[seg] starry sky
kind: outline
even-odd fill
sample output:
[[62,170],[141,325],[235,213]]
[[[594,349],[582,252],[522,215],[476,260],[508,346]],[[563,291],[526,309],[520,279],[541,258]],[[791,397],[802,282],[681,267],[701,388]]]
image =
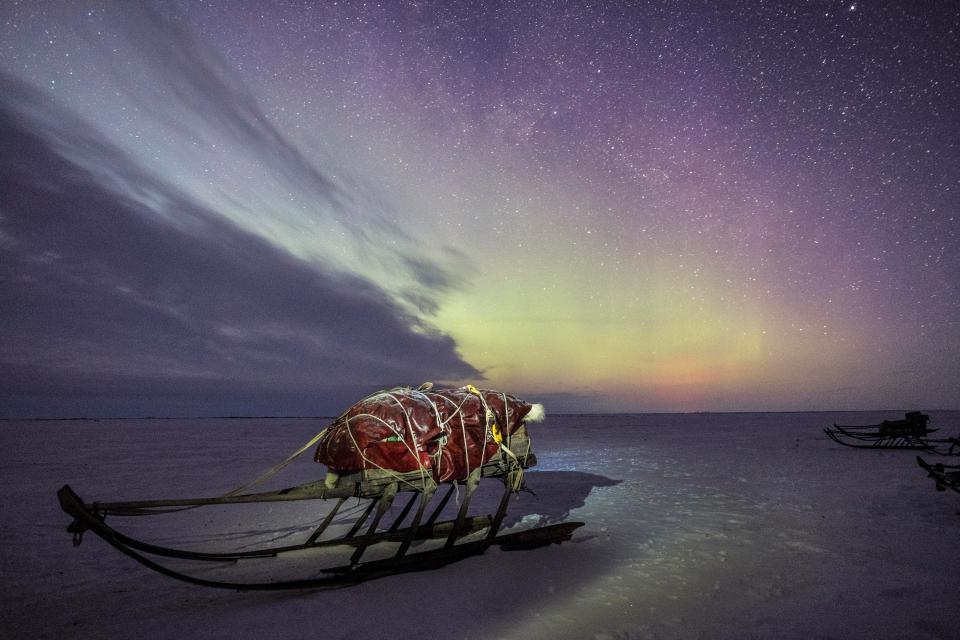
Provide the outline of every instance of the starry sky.
[[960,7],[948,1],[884,2],[641,1],[635,2],[33,2],[12,0],[0,5],[0,402],[3,415],[312,415],[337,412],[369,391],[400,384],[472,382],[545,402],[549,412],[960,409]]

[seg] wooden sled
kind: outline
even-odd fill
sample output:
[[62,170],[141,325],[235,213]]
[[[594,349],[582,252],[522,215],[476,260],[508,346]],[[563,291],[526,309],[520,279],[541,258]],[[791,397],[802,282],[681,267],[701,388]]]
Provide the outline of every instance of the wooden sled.
[[[202,586],[244,590],[272,590],[340,587],[399,573],[436,569],[471,556],[482,554],[493,545],[506,550],[532,549],[569,540],[581,522],[570,522],[537,527],[507,534],[501,533],[511,494],[519,490],[523,469],[537,464],[524,430],[513,435],[511,447],[526,454],[513,458],[503,455],[471,471],[466,481],[441,483],[447,487],[440,498],[433,500],[440,488],[430,475],[416,472],[400,474],[378,469],[337,477],[334,484],[318,481],[276,491],[203,498],[151,500],[85,503],[67,484],[58,491],[59,506],[74,519],[68,528],[77,546],[88,530],[140,564],[169,577]],[[126,535],[107,523],[107,517],[156,515],[213,505],[287,502],[291,501],[321,501],[333,503],[320,524],[300,542],[238,551],[201,551],[156,545]],[[295,557],[301,567],[317,551],[328,551],[339,560],[331,564],[311,568],[311,576],[247,581],[220,577],[225,568],[259,560]],[[499,480],[504,488],[495,513],[470,516],[469,504],[482,480]],[[367,502],[364,510],[345,535],[325,536],[344,503],[353,498]],[[462,499],[455,518],[440,522],[439,517],[455,493]],[[408,499],[396,517],[385,517],[398,496]],[[190,571],[175,566],[176,561],[187,561],[200,570]],[[203,569],[204,564],[215,567],[216,578]],[[373,560],[365,557],[375,548],[378,552]]]
[[929,416],[918,412],[908,412],[903,420],[885,421],[876,425],[844,426],[834,424],[832,428],[824,428],[824,433],[833,441],[848,447],[870,449],[917,449],[940,455],[960,455],[960,438],[932,438],[928,437],[938,429],[928,429]]
[[936,463],[931,465],[918,456],[916,459],[918,463],[928,474],[928,476],[934,479],[937,491],[945,491],[949,488],[960,493],[960,465],[947,465],[940,463]]

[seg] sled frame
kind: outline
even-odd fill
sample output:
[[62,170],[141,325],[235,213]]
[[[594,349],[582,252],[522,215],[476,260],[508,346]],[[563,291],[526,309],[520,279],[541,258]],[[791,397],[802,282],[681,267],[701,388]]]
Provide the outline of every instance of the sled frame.
[[934,481],[936,486],[936,491],[946,491],[948,488],[960,493],[960,464],[956,465],[951,465],[939,463],[929,464],[918,455],[916,459],[919,466],[923,468]]
[[[835,424],[833,428],[824,428],[824,433],[833,441],[844,446],[856,448],[871,449],[917,449],[938,455],[953,456],[960,456],[960,438],[932,438],[916,435],[883,435],[874,427],[845,427]],[[936,430],[930,430],[926,433],[931,433]]]
[[[571,522],[544,526],[508,534],[499,533],[520,473],[537,462],[528,447],[526,455],[514,459],[504,455],[473,470],[465,482],[450,482],[447,491],[424,521],[425,515],[438,487],[430,475],[417,472],[402,474],[369,471],[343,477],[332,487],[320,481],[274,491],[221,497],[86,503],[66,484],[57,492],[61,508],[74,519],[68,529],[78,546],[85,532],[90,531],[135,561],[163,575],[196,585],[237,590],[271,590],[336,588],[400,573],[436,569],[470,556],[481,554],[494,544],[506,550],[529,549],[567,541],[583,523]],[[299,500],[337,500],[322,522],[302,543],[235,552],[206,552],[160,546],[127,536],[106,523],[107,515],[146,515],[210,505],[281,502]],[[319,575],[312,578],[266,582],[236,582],[206,579],[174,570],[155,558],[171,558],[216,563],[232,563],[251,558],[267,558],[321,547],[342,547],[353,550],[347,564],[317,569]],[[503,492],[496,513],[487,515],[469,516],[469,503],[480,481],[485,478],[495,478],[503,482]],[[323,535],[346,500],[355,497],[369,500],[368,506],[345,536],[326,539]],[[400,542],[399,548],[392,557],[365,561],[363,557],[367,549],[382,542]],[[438,517],[454,492],[462,492],[463,501],[454,520],[438,521]],[[383,517],[397,495],[409,494],[406,505],[389,526],[381,527]],[[417,541],[445,538],[443,547],[410,553]],[[485,529],[487,533],[482,538],[464,542],[460,540]],[[412,510],[414,514],[409,523],[405,521]]]

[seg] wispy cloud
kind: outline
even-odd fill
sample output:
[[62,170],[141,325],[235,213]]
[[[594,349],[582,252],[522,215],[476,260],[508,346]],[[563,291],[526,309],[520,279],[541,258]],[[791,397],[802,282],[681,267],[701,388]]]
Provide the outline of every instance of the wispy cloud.
[[381,288],[414,314],[430,315],[454,283],[462,283],[469,264],[465,258],[452,259],[447,247],[436,241],[422,242],[415,222],[404,219],[376,183],[376,175],[355,176],[345,165],[306,150],[268,117],[262,103],[219,53],[180,22],[146,3],[124,4],[108,15],[119,41],[107,43],[94,33],[87,34],[86,62],[102,71],[116,87],[115,103],[104,106],[125,105],[126,130],[137,130],[138,137],[121,136],[112,140],[134,157],[149,154],[150,169],[219,215],[297,257],[375,280]]
[[[378,385],[478,375],[475,369],[461,359],[452,340],[428,327],[367,278],[299,259],[196,202],[189,194],[151,173],[49,97],[9,78],[0,77],[0,190],[5,194],[0,211],[2,269],[0,320],[6,336],[0,348],[0,388],[5,390],[0,403],[8,414],[42,414],[57,406],[60,414],[88,406],[94,397],[101,411],[116,413],[121,406],[140,412],[174,406],[185,407],[180,413],[224,412],[233,407],[266,413],[307,410],[336,411],[324,392],[341,399]],[[436,287],[451,286],[439,276],[432,276]]]

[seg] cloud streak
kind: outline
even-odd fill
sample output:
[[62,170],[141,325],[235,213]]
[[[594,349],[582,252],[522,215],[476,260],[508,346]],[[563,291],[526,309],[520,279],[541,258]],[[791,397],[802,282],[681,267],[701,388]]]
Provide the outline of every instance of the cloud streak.
[[117,39],[107,42],[95,32],[86,32],[85,61],[104,72],[116,88],[116,103],[104,105],[109,111],[90,115],[108,131],[117,117],[125,120],[124,133],[113,138],[113,142],[217,214],[295,256],[371,279],[411,313],[426,316],[436,310],[449,288],[421,280],[424,273],[437,275],[442,282],[461,282],[470,264],[450,258],[449,249],[436,241],[420,242],[424,231],[404,220],[369,175],[359,179],[342,164],[305,152],[300,143],[270,120],[256,96],[217,51],[175,18],[145,3],[120,5],[106,17]]
[[379,287],[363,277],[300,260],[203,206],[180,189],[138,167],[130,157],[44,95],[10,78],[0,78],[0,190],[5,194],[0,212],[0,253],[3,259],[0,320],[7,336],[0,348],[1,404],[9,415],[152,413],[179,406],[178,413],[231,413],[233,408],[256,413],[336,412],[340,400],[380,385],[479,375],[458,356],[454,342],[406,311]]
[[[234,142],[246,152],[259,158],[290,186],[342,211],[350,197],[319,169],[267,119],[255,97],[215,53],[203,45],[186,29],[143,2],[135,6],[124,5],[116,14],[120,29],[138,62],[130,72],[123,66],[105,66],[114,71],[122,86],[138,98],[141,106],[168,127],[180,131],[183,136],[195,139],[213,135]],[[150,81],[138,75],[146,71]]]

